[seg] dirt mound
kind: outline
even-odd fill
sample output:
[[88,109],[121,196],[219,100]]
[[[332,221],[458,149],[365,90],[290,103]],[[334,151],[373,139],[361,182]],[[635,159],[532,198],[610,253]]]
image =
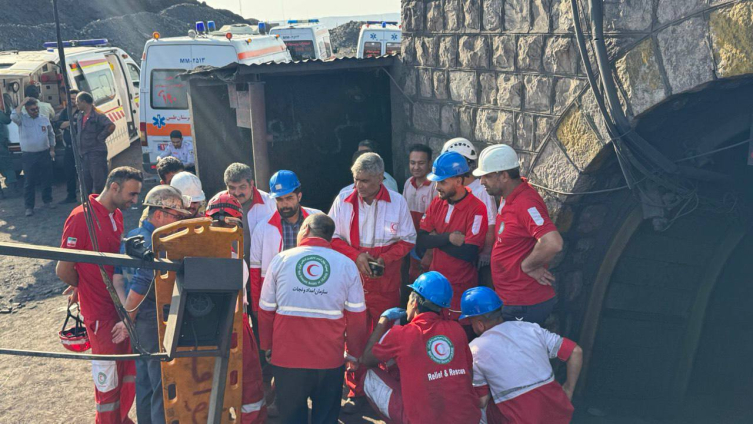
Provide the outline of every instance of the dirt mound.
[[245,21],[251,24],[257,24],[258,20],[253,19],[245,20],[240,16],[227,10],[221,9],[215,9],[203,5],[182,3],[172,6],[160,12],[160,15],[176,19],[185,22],[194,23],[197,21],[214,21],[218,29],[223,25],[237,23],[241,23]]
[[[136,0],[114,1],[58,0],[58,6],[61,18],[63,39],[107,38],[113,46],[121,47],[139,62],[142,55],[144,43],[151,37],[154,31],[158,31],[165,37],[185,35],[194,25],[196,21],[214,20],[218,27],[227,24],[245,22],[253,24],[259,22],[254,19],[247,20],[227,10],[213,8],[194,0]],[[40,50],[44,41],[55,41],[54,15],[50,0],[0,0],[0,50]]]
[[170,37],[186,35],[188,30],[192,28],[194,24],[170,17],[148,12],[141,12],[136,14],[95,21],[83,28],[82,33],[85,38],[107,38],[111,45],[122,48],[138,62],[141,58],[145,42],[152,37],[153,32],[158,31],[164,37]]
[[336,27],[330,30],[330,37],[333,47],[338,50],[337,55],[339,57],[352,57],[356,55],[357,45],[361,27],[366,22],[358,21],[352,21]]
[[[0,24],[0,51],[17,50],[42,50],[44,42],[56,40],[55,24],[49,23],[40,25],[32,26],[12,24]],[[61,24],[61,32],[63,39],[81,39],[81,32],[70,25]]]

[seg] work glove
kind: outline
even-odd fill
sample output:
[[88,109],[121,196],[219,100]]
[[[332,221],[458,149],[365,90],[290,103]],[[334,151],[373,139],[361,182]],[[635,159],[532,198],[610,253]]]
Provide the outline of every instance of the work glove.
[[404,319],[402,318],[407,318],[407,313],[405,309],[395,307],[385,310],[381,315],[381,317],[385,317],[390,321],[394,321]]

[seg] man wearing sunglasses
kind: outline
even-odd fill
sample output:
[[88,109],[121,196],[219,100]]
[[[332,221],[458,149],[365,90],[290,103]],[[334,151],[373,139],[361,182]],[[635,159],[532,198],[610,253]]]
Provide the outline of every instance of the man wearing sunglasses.
[[[52,201],[52,162],[55,156],[55,138],[51,123],[48,117],[40,114],[39,102],[35,98],[27,97],[11,112],[11,119],[19,128],[19,142],[22,153],[22,166],[24,174],[24,188],[25,216],[29,217],[33,215],[33,211],[35,204],[35,187],[38,182],[42,187],[42,200],[48,208],[54,208]],[[21,112],[25,106],[26,113]]]
[[[149,352],[159,352],[159,342],[155,294],[152,285],[155,271],[147,269],[116,268],[113,282],[124,305],[135,325],[140,344]],[[158,185],[148,192],[143,203],[147,211],[147,218],[141,222],[140,227],[129,232],[126,237],[143,235],[145,247],[152,249],[152,234],[156,229],[183,219],[191,213],[185,207],[191,201],[177,189],[167,185]],[[139,423],[165,423],[160,361],[151,359],[136,359],[136,412]],[[124,323],[120,322],[113,327],[112,334],[114,343],[119,343],[129,337]],[[121,243],[121,253],[125,253],[125,246]]]

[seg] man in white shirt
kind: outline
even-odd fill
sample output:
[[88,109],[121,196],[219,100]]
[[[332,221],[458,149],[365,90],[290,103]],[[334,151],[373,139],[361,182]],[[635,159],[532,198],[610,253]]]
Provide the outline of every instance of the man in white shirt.
[[[469,343],[473,358],[473,385],[479,397],[482,408],[486,408],[487,422],[491,424],[515,422],[537,424],[565,424],[570,422],[573,411],[571,401],[582,365],[582,349],[573,341],[543,329],[537,324],[521,321],[505,321],[502,316],[502,301],[493,290],[487,287],[476,287],[464,291],[461,300],[462,319],[468,320],[478,337]],[[566,363],[567,381],[561,386],[556,382],[550,360],[555,358]]]
[[[363,281],[367,311],[367,329],[369,334],[385,310],[399,305],[401,276],[400,270],[403,259],[415,245],[416,233],[406,200],[398,193],[384,187],[384,162],[377,153],[367,152],[357,159],[351,169],[355,182],[355,190],[339,194],[328,213],[337,225],[331,247],[347,256],[356,263]],[[346,380],[350,389],[349,400],[344,406],[343,413],[354,413],[364,403],[363,380],[365,370],[347,373]]]
[[191,172],[195,172],[195,163],[193,145],[190,141],[184,141],[181,131],[177,130],[173,130],[170,134],[170,143],[166,147],[164,153],[159,156],[160,159],[169,156],[175,157],[181,161],[187,170]]

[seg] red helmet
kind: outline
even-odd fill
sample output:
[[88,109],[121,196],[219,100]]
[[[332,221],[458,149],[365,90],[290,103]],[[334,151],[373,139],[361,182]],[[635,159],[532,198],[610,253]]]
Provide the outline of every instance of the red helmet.
[[243,212],[240,202],[233,196],[226,191],[223,191],[218,193],[211,199],[209,201],[206,208],[205,216],[215,218],[215,215],[219,214],[235,218],[242,218]]
[[[77,310],[75,316],[71,311],[70,305],[62,329],[59,333],[59,335],[62,345],[67,349],[74,352],[85,352],[91,347],[86,328]],[[75,324],[72,328],[66,329],[68,321],[72,317],[75,323]],[[76,306],[78,308],[77,303]]]

